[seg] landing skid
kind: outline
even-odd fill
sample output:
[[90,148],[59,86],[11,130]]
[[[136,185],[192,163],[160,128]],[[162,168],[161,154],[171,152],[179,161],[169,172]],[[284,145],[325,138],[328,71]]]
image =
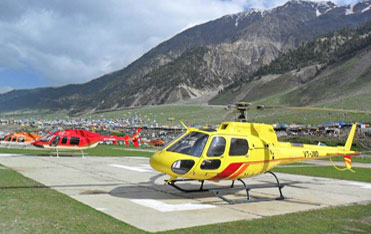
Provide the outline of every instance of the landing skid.
[[[80,150],[81,154],[82,154],[82,158],[86,158],[85,157],[83,150]],[[56,150],[57,158],[59,158],[59,152],[57,148]]]
[[[168,184],[180,191],[187,193],[202,192],[207,192],[212,190],[214,189],[205,189],[203,188],[204,182],[204,180],[201,180],[201,185],[199,189],[194,189],[190,190],[188,189],[184,189],[176,185],[175,183],[178,182],[194,181],[196,180],[190,179],[184,179],[182,180],[173,180],[170,182]],[[232,181],[232,184],[230,188],[233,188],[234,184],[234,181]],[[224,188],[227,189],[229,188]],[[167,182],[166,180],[165,182]]]
[[[168,184],[180,191],[188,193],[201,192],[210,192],[217,197],[230,204],[235,204],[255,202],[263,201],[278,200],[283,200],[285,199],[283,195],[281,190],[284,186],[279,181],[276,175],[270,171],[265,172],[270,174],[274,177],[276,181],[276,185],[263,185],[265,184],[258,185],[254,185],[248,186],[242,179],[238,179],[243,185],[244,187],[234,188],[234,180],[230,187],[220,188],[215,188],[205,189],[203,188],[204,180],[200,181],[201,185],[199,189],[193,189],[191,190],[182,188],[174,183],[180,182],[191,181],[195,181],[191,179],[177,180],[170,181]],[[280,196],[275,198],[263,198],[251,199],[250,194],[250,190],[255,189],[262,189],[264,188],[278,188]],[[246,190],[247,200],[233,200],[227,199],[224,195],[225,192],[235,191],[239,191],[242,190]]]

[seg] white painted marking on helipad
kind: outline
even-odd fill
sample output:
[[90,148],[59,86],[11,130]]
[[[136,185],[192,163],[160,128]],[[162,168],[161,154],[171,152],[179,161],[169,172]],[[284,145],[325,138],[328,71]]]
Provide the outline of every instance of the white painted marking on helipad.
[[144,168],[152,170],[152,167],[148,164],[140,164],[141,168]]
[[0,154],[0,157],[17,157],[24,156],[26,155],[20,154],[14,154],[2,153],[4,154]]
[[369,189],[371,189],[371,183],[357,182],[348,182],[349,184],[358,186],[362,188]]
[[109,209],[105,208],[95,208],[96,210],[101,211],[107,211]]
[[131,201],[140,205],[148,207],[157,210],[161,212],[182,211],[190,210],[205,209],[214,208],[217,206],[205,204],[194,204],[190,203],[174,204],[167,204],[161,201],[150,199],[131,199]]
[[147,169],[142,167],[128,166],[117,164],[109,164],[108,166],[120,168],[129,170],[133,171],[142,172],[149,172],[151,171]]

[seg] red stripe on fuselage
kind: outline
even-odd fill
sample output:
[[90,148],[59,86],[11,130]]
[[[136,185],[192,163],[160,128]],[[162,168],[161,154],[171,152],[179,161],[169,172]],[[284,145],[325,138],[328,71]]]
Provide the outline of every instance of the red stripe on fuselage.
[[211,178],[211,180],[219,180],[225,178],[226,178],[235,172],[243,163],[233,163],[229,165],[227,165],[229,166],[220,173],[215,176],[216,177]]
[[237,172],[227,179],[234,179],[236,178],[244,172],[245,172],[245,171],[249,165],[249,163],[245,163]]

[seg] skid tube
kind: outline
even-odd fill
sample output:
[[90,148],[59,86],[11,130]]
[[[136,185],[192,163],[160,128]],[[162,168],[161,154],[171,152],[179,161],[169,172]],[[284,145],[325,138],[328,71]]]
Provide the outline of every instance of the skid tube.
[[[240,188],[234,188],[234,179],[230,187],[220,188],[203,189],[204,181],[205,180],[201,180],[201,185],[199,189],[194,189],[190,190],[188,189],[184,189],[180,187],[175,184],[177,182],[192,181],[196,180],[188,179],[178,180],[174,180],[169,183],[168,184],[180,191],[188,193],[201,192],[210,192],[217,197],[230,204],[235,204],[255,202],[263,201],[278,200],[284,200],[285,198],[282,193],[282,189],[284,185],[280,183],[276,175],[272,171],[268,171],[264,173],[269,173],[274,177],[276,181],[276,185],[254,185],[248,186],[242,179],[238,179],[242,184],[244,188],[238,187]],[[263,198],[251,199],[250,194],[250,190],[255,189],[262,189],[264,188],[278,188],[280,196],[275,198]],[[246,190],[247,200],[231,200],[226,198],[223,194],[223,192],[235,191],[239,191],[242,190]]]
[[[173,180],[170,182],[169,183],[165,180],[166,183],[178,190],[187,193],[203,192],[207,192],[213,190],[211,189],[205,189],[203,188],[204,182],[204,180],[200,180],[201,184],[199,189],[184,189],[175,184],[177,182],[194,181],[196,180],[190,179],[183,179],[181,180]],[[234,184],[234,181],[232,181],[232,184],[230,188],[233,188]]]

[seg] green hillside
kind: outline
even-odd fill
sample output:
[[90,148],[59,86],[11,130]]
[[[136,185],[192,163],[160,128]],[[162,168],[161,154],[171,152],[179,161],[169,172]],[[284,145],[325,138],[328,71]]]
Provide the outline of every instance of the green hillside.
[[[370,22],[357,29],[345,29],[327,34],[281,56],[268,65],[264,66],[255,73],[255,77],[249,77],[247,83],[236,83],[226,89],[209,103],[214,104],[226,104],[238,101],[245,101],[268,105],[316,106],[371,111],[371,36],[371,24]],[[255,113],[251,115],[252,120],[260,120],[266,122],[298,122],[302,121],[317,122],[321,120],[328,121],[353,120],[370,122],[371,116],[347,114],[312,113],[296,111],[264,111],[264,114]],[[276,74],[282,72],[284,74]]]

